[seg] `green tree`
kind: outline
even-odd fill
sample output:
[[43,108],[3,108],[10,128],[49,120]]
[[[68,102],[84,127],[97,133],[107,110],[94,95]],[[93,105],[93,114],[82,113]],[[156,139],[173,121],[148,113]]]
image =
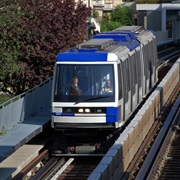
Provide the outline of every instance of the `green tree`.
[[0,70],[0,85],[1,83],[0,92],[4,84],[1,82],[4,82],[7,76],[12,76],[13,73],[17,72],[17,71],[19,68],[18,63],[18,59],[20,48],[18,39],[15,38],[13,34],[13,31],[16,24],[18,24],[18,22],[20,22],[21,17],[19,13],[19,8],[18,4],[6,4],[5,1],[1,1],[0,4],[0,30],[1,28],[0,35],[0,65],[1,63]]
[[[0,4],[1,10],[4,14],[4,17],[7,16],[10,22],[4,22],[4,31],[1,35],[6,40],[6,44],[3,44],[3,50],[7,55],[0,55],[0,61],[4,60],[6,65],[1,72],[4,72],[0,80],[3,84],[2,91],[9,91],[9,93],[19,94],[40,83],[52,76],[55,58],[59,52],[70,48],[82,42],[86,39],[86,17],[90,16],[91,9],[86,7],[81,0],[75,3],[75,0],[27,0],[16,0],[14,4],[9,2],[9,5]],[[13,67],[12,69],[8,70],[6,66]],[[13,10],[14,15],[11,14]],[[9,9],[10,6],[12,10]]]
[[111,21],[105,22],[102,21],[100,24],[101,30],[101,32],[104,32],[111,31],[121,26],[121,23],[115,21]]
[[118,5],[111,14],[111,21],[114,21],[119,22],[123,25],[132,25],[133,12],[131,8],[124,6]]
[[93,18],[98,18],[99,16],[98,10],[97,12],[94,8],[93,10]]
[[124,6],[118,5],[113,11],[112,13],[108,14],[104,14],[102,21],[100,22],[101,28],[101,32],[108,31],[110,31],[124,25],[132,25],[133,14],[133,10],[131,8]]

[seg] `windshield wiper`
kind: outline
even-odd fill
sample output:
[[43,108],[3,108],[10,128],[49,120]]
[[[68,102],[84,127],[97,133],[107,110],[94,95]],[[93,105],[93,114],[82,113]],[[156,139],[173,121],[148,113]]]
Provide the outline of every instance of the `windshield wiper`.
[[96,97],[84,99],[81,99],[75,102],[74,105],[79,103],[82,102],[86,102],[97,99],[107,98],[111,96],[98,96]]

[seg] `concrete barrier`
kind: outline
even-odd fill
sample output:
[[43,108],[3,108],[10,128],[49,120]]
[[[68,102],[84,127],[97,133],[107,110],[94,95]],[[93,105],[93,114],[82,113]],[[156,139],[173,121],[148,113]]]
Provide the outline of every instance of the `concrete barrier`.
[[120,179],[123,175],[128,167],[134,156],[141,145],[144,139],[161,110],[165,104],[169,96],[172,92],[177,84],[179,83],[180,79],[180,59],[178,59],[171,69],[167,74],[162,81],[155,90],[150,96],[134,118],[115,142],[114,144],[103,158],[99,164],[90,175],[87,180],[99,180]]

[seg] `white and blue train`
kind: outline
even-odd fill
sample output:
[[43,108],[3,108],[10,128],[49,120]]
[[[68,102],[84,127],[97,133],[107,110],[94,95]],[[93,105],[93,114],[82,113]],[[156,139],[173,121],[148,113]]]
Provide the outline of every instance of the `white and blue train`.
[[[56,59],[53,81],[52,98],[52,121],[51,125],[55,129],[82,128],[102,128],[113,129],[121,127],[128,119],[142,101],[145,96],[149,93],[158,81],[157,62],[157,48],[155,35],[150,31],[138,26],[123,26],[111,32],[103,33],[96,35],[90,40],[79,45],[75,48],[69,51],[59,53]],[[70,90],[73,77],[78,77],[78,87],[83,91],[78,95],[71,95]],[[109,89],[105,89],[106,82],[109,82],[111,86]]]

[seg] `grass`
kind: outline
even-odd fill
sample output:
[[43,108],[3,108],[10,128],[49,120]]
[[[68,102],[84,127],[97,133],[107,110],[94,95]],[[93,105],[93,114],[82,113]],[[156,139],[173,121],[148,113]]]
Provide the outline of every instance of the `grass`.
[[[0,104],[4,103],[5,102],[10,99],[11,99],[11,97],[5,94],[0,94]],[[0,136],[2,136],[6,134],[7,132],[5,127],[3,126],[1,130],[0,128]]]
[[1,132],[0,130],[0,136],[2,136],[6,134],[7,132],[7,131],[3,125]]
[[0,104],[1,104],[12,98],[12,97],[9,96],[5,94],[0,94]]

